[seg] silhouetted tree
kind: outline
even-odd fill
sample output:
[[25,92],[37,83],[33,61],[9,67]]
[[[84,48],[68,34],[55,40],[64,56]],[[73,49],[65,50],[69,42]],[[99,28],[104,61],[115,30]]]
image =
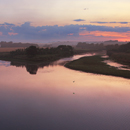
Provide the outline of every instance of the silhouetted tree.
[[33,56],[37,55],[37,50],[36,46],[31,46],[27,48],[26,47],[26,51],[25,49],[27,55],[29,56]]
[[38,69],[38,66],[36,65],[26,65],[26,70],[31,74],[36,74]]
[[57,48],[60,56],[69,56],[73,55],[73,50],[72,46],[66,45],[59,45]]
[[130,41],[129,43],[121,45],[120,46],[118,50],[121,52],[123,52],[130,53]]

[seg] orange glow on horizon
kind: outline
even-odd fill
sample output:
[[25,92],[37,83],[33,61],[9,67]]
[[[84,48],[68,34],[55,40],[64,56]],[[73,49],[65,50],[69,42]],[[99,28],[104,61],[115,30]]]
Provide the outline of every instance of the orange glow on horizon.
[[118,41],[121,42],[130,42],[130,38],[126,39],[120,39],[119,37]]
[[130,41],[130,32],[120,32],[122,33],[118,32],[114,32],[100,31],[92,31],[90,32],[85,30],[85,31],[80,32],[79,35],[82,36],[91,36],[91,37],[95,36],[96,37],[101,36],[105,38],[106,36],[106,38],[109,37],[114,38],[120,41]]

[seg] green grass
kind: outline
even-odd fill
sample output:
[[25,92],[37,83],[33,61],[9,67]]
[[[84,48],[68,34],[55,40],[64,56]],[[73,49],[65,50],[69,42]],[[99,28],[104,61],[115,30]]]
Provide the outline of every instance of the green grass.
[[112,67],[103,62],[101,62],[105,59],[100,57],[102,56],[95,55],[97,56],[83,57],[77,60],[72,61],[66,64],[65,67],[76,70],[78,70],[86,72],[94,73],[99,74],[109,75],[122,77],[126,78],[130,78],[130,71],[124,70],[119,70],[115,67]]

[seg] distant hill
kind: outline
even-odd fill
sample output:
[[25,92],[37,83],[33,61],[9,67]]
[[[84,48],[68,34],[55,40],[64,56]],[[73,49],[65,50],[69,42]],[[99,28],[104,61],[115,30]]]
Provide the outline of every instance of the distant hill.
[[126,42],[120,42],[117,40],[107,40],[109,41],[104,41],[103,44],[106,45],[115,44],[113,45],[117,44],[121,44],[119,45],[124,44],[128,43]]
[[78,45],[77,43],[76,48],[81,49],[96,50],[94,51],[99,50],[104,50],[105,48],[103,43],[94,43],[96,44],[92,43],[91,44],[84,42],[78,42]]
[[17,43],[9,42],[2,41],[0,42],[0,46],[1,48],[14,47],[28,47],[33,45],[34,46],[38,47],[38,45],[37,44],[29,43],[20,43],[22,42]]
[[76,41],[59,41],[57,42],[51,42],[53,43],[43,45],[43,47],[58,47],[60,45],[65,45],[76,46],[78,42]]
[[86,41],[82,42],[76,41],[61,41],[53,42],[42,45],[42,47],[58,47],[60,45],[69,45],[74,47],[77,46],[78,43],[84,43],[93,44],[91,43],[96,44],[104,44],[104,46],[108,45],[112,44],[110,45],[115,44],[113,45],[118,44],[119,45],[129,43],[127,42],[120,42],[117,40],[110,40],[106,41],[95,41],[93,42],[91,41],[92,42],[88,41],[84,42]]

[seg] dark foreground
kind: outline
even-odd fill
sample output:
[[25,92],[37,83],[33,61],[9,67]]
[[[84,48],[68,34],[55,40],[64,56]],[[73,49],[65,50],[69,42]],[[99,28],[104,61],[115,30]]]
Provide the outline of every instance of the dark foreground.
[[122,77],[126,78],[130,78],[130,71],[126,70],[119,70],[115,67],[112,67],[103,62],[104,58],[101,58],[101,56],[92,56],[88,57],[83,57],[77,60],[72,61],[66,64],[65,67],[76,70],[80,70],[81,71],[93,73],[100,74],[109,75]]

